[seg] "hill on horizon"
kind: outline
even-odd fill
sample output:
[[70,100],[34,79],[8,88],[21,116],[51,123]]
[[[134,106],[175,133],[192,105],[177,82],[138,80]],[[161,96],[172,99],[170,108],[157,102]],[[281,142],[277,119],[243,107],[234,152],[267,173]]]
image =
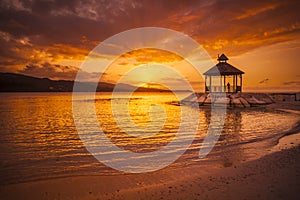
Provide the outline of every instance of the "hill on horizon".
[[[74,81],[68,80],[52,80],[48,78],[39,78],[21,74],[11,73],[6,73],[0,72],[0,92],[72,92],[73,90]],[[119,92],[133,91],[144,92],[170,92],[169,90],[153,88],[137,87],[132,85],[126,84],[118,84]],[[96,92],[112,92],[115,86],[115,84],[104,82],[99,82]],[[93,83],[89,82],[80,82],[82,90],[82,92],[93,92],[93,86],[92,88]]]

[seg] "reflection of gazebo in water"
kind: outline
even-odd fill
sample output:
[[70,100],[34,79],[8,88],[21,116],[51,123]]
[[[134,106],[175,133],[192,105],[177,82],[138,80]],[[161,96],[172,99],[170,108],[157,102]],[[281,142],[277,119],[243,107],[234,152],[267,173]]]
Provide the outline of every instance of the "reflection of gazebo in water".
[[[244,74],[244,72],[227,63],[228,58],[223,54],[220,56],[218,56],[218,59],[219,63],[204,73],[205,77],[205,92],[231,92],[235,93],[238,92],[242,92],[242,74]],[[232,83],[228,82],[226,82],[226,78],[231,78],[232,76]],[[209,79],[208,81],[206,80]]]

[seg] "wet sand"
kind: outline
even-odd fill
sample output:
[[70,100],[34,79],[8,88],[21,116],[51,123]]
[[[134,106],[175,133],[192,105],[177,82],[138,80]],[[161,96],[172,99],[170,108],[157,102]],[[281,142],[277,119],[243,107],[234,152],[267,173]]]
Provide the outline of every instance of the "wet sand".
[[[167,168],[152,173],[140,174],[132,174],[113,176],[91,176],[64,178],[0,186],[0,198],[3,199],[300,199],[300,195],[299,191],[300,185],[300,132],[281,138],[277,145],[268,150],[269,154],[258,159],[246,162],[236,165],[227,166],[221,169],[205,168],[200,165],[194,165],[178,170]],[[297,111],[299,103],[283,107],[283,109]],[[271,105],[270,109],[282,108],[282,106]]]
[[[67,178],[11,185],[1,187],[1,199],[300,199],[299,189],[300,183],[300,134],[296,134],[284,139],[275,147],[282,149],[259,159],[244,163],[238,166],[234,166],[215,171],[203,173],[201,166],[190,169],[185,169],[181,172],[162,173],[164,170],[150,174],[129,175],[119,176],[98,176]],[[183,175],[190,172],[193,176]],[[290,149],[290,145],[295,146]]]

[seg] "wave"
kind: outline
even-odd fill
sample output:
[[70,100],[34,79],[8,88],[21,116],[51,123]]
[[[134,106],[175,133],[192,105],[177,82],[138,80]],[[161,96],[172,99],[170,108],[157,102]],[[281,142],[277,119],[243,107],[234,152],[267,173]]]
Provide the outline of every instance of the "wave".
[[295,134],[300,133],[300,121],[298,121],[294,126],[294,127],[287,131],[282,134],[280,138],[279,138],[277,142],[279,143],[279,140],[284,137]]

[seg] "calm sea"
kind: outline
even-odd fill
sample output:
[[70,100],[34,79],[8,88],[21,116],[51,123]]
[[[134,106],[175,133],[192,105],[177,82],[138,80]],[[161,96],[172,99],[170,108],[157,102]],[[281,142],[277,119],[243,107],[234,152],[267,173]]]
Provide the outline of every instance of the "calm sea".
[[[72,93],[1,93],[0,98],[0,175],[1,173],[0,184],[7,184],[63,177],[89,175],[112,175],[121,173],[106,166],[97,161],[86,149],[81,141],[74,124],[72,109]],[[278,111],[271,111],[263,108],[245,109],[228,109],[224,127],[221,135],[213,151],[205,159],[198,159],[198,153],[210,122],[210,109],[200,107],[200,111],[188,106],[183,106],[186,111],[199,114],[200,120],[197,133],[192,144],[182,156],[174,163],[170,167],[175,169],[194,164],[212,165],[216,167],[221,167],[256,158],[275,144],[278,138],[297,123],[299,116]],[[153,136],[142,139],[136,139],[123,132],[114,119],[111,108],[111,101],[120,106],[127,102],[126,97],[121,93],[113,98],[110,93],[97,93],[96,100],[90,99],[85,99],[84,103],[88,102],[95,105],[98,121],[106,135],[116,145],[126,150],[137,152],[150,152],[162,148],[171,141],[176,134],[179,126],[189,126],[189,123],[180,124],[180,107],[171,103],[179,100],[171,93],[135,93],[130,99],[128,113],[136,126],[145,127],[145,134],[149,133],[157,128],[159,132]],[[151,117],[149,113],[149,108],[154,105],[160,105],[165,109],[166,119],[159,119],[160,115],[154,116],[158,122],[163,121],[164,123],[151,124],[152,128],[146,129],[151,122]],[[179,98],[183,98],[189,94],[182,93]],[[84,106],[81,112],[86,112]],[[182,147],[179,142],[178,150]],[[130,132],[132,127],[127,127]],[[88,123],[90,119],[84,119]]]

